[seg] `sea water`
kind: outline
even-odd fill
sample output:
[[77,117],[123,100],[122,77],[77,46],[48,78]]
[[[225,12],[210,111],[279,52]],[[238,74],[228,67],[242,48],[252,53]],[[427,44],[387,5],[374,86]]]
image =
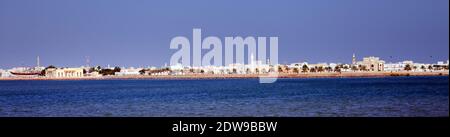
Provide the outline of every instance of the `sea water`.
[[164,117],[175,116],[191,116],[195,117],[212,116],[265,116],[314,117],[330,116],[334,117],[349,116],[376,117],[395,116],[423,116],[427,117],[442,116],[449,116],[449,81],[448,76],[436,76],[432,77],[393,77],[371,78],[313,78],[291,79],[279,79],[276,83],[266,84],[260,84],[257,79],[222,79],[174,80],[67,80],[17,81],[0,81],[0,116],[5,117],[30,116],[59,116],[139,116],[147,117],[160,116]]

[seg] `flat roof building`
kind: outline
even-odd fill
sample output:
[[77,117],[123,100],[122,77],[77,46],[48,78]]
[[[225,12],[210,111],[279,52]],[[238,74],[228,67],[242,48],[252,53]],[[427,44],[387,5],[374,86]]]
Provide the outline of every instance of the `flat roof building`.
[[83,72],[83,68],[49,68],[45,71],[45,75],[46,77],[57,78],[75,78],[84,77]]

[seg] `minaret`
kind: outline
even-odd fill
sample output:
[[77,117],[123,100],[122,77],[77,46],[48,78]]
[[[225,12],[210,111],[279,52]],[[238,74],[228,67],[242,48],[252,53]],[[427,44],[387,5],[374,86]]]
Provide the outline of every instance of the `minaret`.
[[356,63],[356,58],[354,53],[353,52],[352,61],[352,65],[355,65]]
[[40,59],[38,55],[37,58],[37,67],[40,67]]

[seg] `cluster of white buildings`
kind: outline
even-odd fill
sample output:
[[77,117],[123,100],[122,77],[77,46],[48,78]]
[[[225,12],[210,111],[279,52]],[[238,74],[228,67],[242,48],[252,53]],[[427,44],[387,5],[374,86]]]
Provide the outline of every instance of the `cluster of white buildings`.
[[449,61],[445,62],[441,61],[434,64],[415,63],[412,61],[406,61],[395,63],[387,63],[383,60],[378,57],[371,56],[367,57],[364,57],[361,61],[357,61],[355,55],[353,55],[352,62],[351,64],[332,63],[326,63],[308,64],[308,62],[293,63],[288,65],[279,64],[277,65],[267,65],[270,63],[262,63],[261,61],[253,60],[253,55],[251,61],[249,64],[233,64],[226,66],[214,66],[192,67],[184,67],[179,64],[168,67],[172,71],[157,75],[182,75],[190,73],[213,74],[254,74],[267,73],[277,71],[283,73],[291,73],[324,72],[393,72],[408,71],[415,72],[444,71],[448,71],[448,67]]
[[268,65],[269,63],[269,59],[266,64],[261,61],[255,60],[253,55],[250,56],[251,60],[249,64],[242,64],[238,63],[230,64],[226,66],[210,66],[194,67],[186,66],[188,67],[183,66],[180,64],[173,65],[168,67],[170,71],[169,73],[165,72],[163,73],[166,74],[174,75],[195,74],[247,74],[260,74],[265,73],[274,72],[276,68],[272,65]]
[[[227,66],[207,66],[197,67],[183,66],[180,64],[158,68],[154,67],[140,68],[132,68],[134,67],[127,68],[123,67],[118,71],[114,71],[113,75],[120,76],[143,75],[175,75],[198,74],[263,74],[277,71],[281,73],[294,73],[325,72],[398,72],[402,71],[423,72],[444,71],[448,71],[449,61],[440,61],[435,64],[430,64],[418,63],[411,61],[405,61],[394,63],[387,63],[378,57],[371,56],[369,57],[364,57],[361,61],[357,61],[355,55],[353,55],[351,64],[331,63],[325,63],[309,64],[306,62],[294,63],[287,65],[280,64],[274,65],[269,65],[270,61],[268,60],[264,63],[258,60],[254,60],[253,54],[251,56],[251,61],[247,64],[231,64]],[[87,67],[71,68],[60,68],[52,67],[46,68],[37,66],[39,67],[29,68],[19,67],[7,70],[0,69],[0,77],[18,77],[21,75],[31,76],[27,73],[34,72],[34,73],[42,71],[45,73],[35,76],[53,78],[69,78],[92,77],[99,77],[104,76],[99,72],[103,69]],[[114,68],[109,67],[105,69],[113,70]]]
[[128,68],[123,68],[119,71],[121,72],[115,72],[115,75],[119,76],[134,75],[140,75],[140,70],[142,70],[142,68],[138,68],[130,67],[131,68],[126,69]]
[[[447,60],[446,62],[440,61],[435,64],[416,63],[412,61],[406,61],[394,63],[389,63],[385,64],[385,71],[394,72],[405,71],[405,68],[408,67],[411,69],[408,71],[419,72],[423,72],[442,71],[448,71],[448,69],[449,61]],[[447,70],[445,69],[446,67],[447,69]]]

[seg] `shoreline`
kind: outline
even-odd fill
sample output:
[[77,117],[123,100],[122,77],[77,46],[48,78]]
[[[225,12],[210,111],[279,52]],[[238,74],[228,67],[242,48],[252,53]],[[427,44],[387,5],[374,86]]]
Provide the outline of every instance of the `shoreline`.
[[[59,78],[37,77],[22,77],[4,78],[0,78],[0,81],[15,80],[120,80],[147,79],[176,80],[180,79],[183,80],[194,79],[192,80],[199,79],[235,79],[256,78],[260,78],[258,76],[267,77],[267,74],[206,74],[187,74],[185,75],[161,75],[157,76],[145,75],[116,76],[91,77],[69,78]],[[335,72],[331,72],[309,73],[279,73],[277,78],[344,78],[373,77],[385,77],[408,76],[449,76],[449,71],[427,72],[408,72],[403,72],[341,72],[343,73]]]

